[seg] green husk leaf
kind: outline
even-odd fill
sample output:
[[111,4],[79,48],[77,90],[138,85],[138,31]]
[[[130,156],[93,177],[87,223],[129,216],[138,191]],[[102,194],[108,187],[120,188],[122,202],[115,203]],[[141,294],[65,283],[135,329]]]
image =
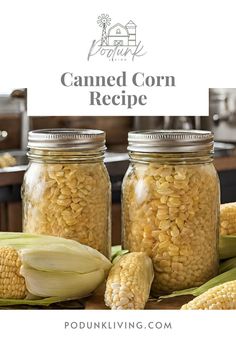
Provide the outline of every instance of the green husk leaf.
[[110,261],[104,257],[104,259],[93,255],[87,252],[87,250],[83,248],[71,248],[63,244],[49,244],[51,245],[42,246],[40,245],[33,249],[32,248],[19,250],[19,254],[23,263],[34,269],[46,271],[58,271],[84,273],[89,273],[101,268],[107,271],[110,267]]
[[175,297],[185,295],[189,295],[198,296],[202,294],[212,287],[222,284],[229,281],[236,280],[236,267],[235,267],[211,279],[210,280],[199,287],[182,290],[173,292],[173,293],[168,295],[160,296],[160,299]]
[[[45,267],[49,270],[56,270],[61,267],[59,270],[67,271],[67,269],[64,269],[64,263],[69,272],[70,271],[77,271],[83,273],[92,271],[98,268],[102,268],[107,271],[111,268],[111,263],[106,257],[96,250],[73,240],[52,236],[39,235],[24,233],[16,233],[0,232],[0,247],[12,247],[20,252],[18,253],[24,256],[29,262],[30,258],[34,264],[36,269],[46,270]],[[40,252],[40,256],[36,255]],[[30,267],[34,267],[31,263]]]
[[111,251],[111,257],[113,258],[117,252],[118,252],[122,250],[122,246],[120,245],[115,245],[117,246],[112,246]]
[[231,269],[236,267],[236,257],[232,257],[234,258],[231,258],[227,260],[220,263],[219,272],[220,274],[225,272]]
[[[87,248],[87,246],[82,245],[79,243],[73,240],[67,239],[60,237],[44,235],[31,234],[27,233],[16,233],[4,232],[0,232],[0,247],[9,246],[14,248],[18,250],[24,248],[34,248],[37,246],[44,246],[48,245],[57,244],[64,245],[68,247],[77,249],[80,248]],[[95,252],[97,252],[96,249]]]
[[163,295],[159,297],[159,299],[163,299],[176,297],[180,296],[189,295],[194,295],[194,293],[198,288],[194,287],[196,288],[191,288],[175,291],[170,294],[166,295]]
[[24,238],[36,238],[36,239],[40,236],[36,234],[27,233],[13,232],[0,232],[0,240],[13,239],[20,239],[18,238],[24,236]]
[[65,301],[69,301],[70,299],[67,300],[67,299],[59,297],[49,297],[47,298],[39,299],[35,300],[25,299],[0,299],[0,307],[9,306],[25,305],[30,306],[40,306],[47,307],[55,303],[63,302]]
[[225,236],[220,236],[219,241],[219,247],[220,259],[226,259],[234,257],[236,257],[236,235],[227,235]]
[[121,246],[122,245],[116,245],[118,246],[113,246],[112,249],[112,253],[111,251],[112,257],[111,255],[112,260],[112,264],[113,263],[117,261],[117,257],[119,257],[125,254],[129,253],[129,251],[127,250],[123,250]]
[[104,271],[103,269],[99,269],[93,272],[81,274],[74,272],[42,271],[31,268],[23,265],[20,271],[21,275],[25,278],[26,288],[31,294],[45,298],[46,297],[54,296],[64,298],[81,298],[86,296],[90,294],[102,283],[105,278]]

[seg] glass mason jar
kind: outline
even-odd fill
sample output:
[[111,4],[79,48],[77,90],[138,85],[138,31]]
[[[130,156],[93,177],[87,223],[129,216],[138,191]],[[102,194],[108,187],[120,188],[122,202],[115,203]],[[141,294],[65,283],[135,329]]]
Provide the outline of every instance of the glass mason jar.
[[30,132],[28,144],[29,151],[28,156],[30,161],[29,166],[25,174],[22,188],[23,210],[23,228],[24,232],[59,236],[72,239],[95,248],[109,258],[111,246],[111,186],[107,170],[104,164],[105,140],[105,132],[97,130],[56,129],[48,130],[44,129]]
[[141,131],[129,133],[129,146],[130,164],[123,182],[122,191],[123,247],[132,251],[145,251],[153,260],[155,275],[152,290],[154,294],[168,293],[177,290],[198,286],[215,276],[218,272],[218,224],[220,199],[219,198],[219,182],[217,173],[212,162],[213,158],[213,135],[206,131],[173,131]]

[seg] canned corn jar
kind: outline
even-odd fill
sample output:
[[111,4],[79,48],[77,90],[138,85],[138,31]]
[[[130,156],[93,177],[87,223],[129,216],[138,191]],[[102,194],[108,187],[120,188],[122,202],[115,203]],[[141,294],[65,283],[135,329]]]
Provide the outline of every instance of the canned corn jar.
[[110,254],[111,242],[110,226],[111,220],[110,214],[111,210],[111,188],[108,173],[104,164],[105,140],[105,132],[97,130],[54,129],[50,130],[37,130],[29,133],[28,149],[29,166],[25,174],[22,188],[23,210],[23,226],[24,232],[53,235],[73,239],[96,249],[109,258]]
[[174,131],[141,131],[129,133],[129,146],[130,164],[124,179],[122,189],[123,247],[132,251],[144,251],[152,258],[155,274],[152,290],[154,294],[168,293],[177,290],[198,286],[215,276],[218,271],[218,237],[219,199],[219,183],[217,173],[212,162],[213,158],[213,135],[207,131]]

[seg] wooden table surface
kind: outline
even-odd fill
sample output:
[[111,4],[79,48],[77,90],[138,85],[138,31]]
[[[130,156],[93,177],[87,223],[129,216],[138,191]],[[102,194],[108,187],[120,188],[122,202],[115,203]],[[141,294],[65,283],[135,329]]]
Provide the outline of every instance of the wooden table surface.
[[[145,309],[150,310],[171,310],[180,309],[182,305],[188,302],[193,299],[193,296],[178,296],[180,297],[176,297],[167,299],[157,300],[159,299],[150,298],[146,305]],[[104,286],[101,286],[97,291],[97,292],[83,301],[86,310],[93,310],[97,309],[100,310],[109,309],[105,306],[104,299]]]

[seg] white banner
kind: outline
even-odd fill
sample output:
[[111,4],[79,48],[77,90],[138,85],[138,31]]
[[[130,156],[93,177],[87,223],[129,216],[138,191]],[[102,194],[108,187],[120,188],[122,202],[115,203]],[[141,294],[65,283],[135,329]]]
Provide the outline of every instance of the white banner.
[[69,353],[110,353],[117,354],[130,352],[140,354],[147,352],[157,352],[189,354],[213,352],[217,354],[223,353],[234,348],[234,335],[236,323],[235,311],[113,311],[86,311],[80,310],[76,311],[66,310],[61,311],[53,310],[49,311],[43,310],[22,310],[12,311],[1,311],[0,331],[1,335],[1,352],[12,354],[12,353],[27,354],[56,353],[60,354]]
[[21,2],[13,1],[4,2],[1,7],[0,29],[2,34],[0,76],[2,85],[16,87],[28,87],[28,107],[29,115],[194,115],[208,115],[208,87],[236,87],[236,72],[235,68],[236,56],[234,46],[235,38],[235,2],[227,0],[210,2],[202,1],[175,0],[141,2],[120,0],[116,3],[106,0],[79,2],[74,0],[62,1],[38,1],[22,0]]

